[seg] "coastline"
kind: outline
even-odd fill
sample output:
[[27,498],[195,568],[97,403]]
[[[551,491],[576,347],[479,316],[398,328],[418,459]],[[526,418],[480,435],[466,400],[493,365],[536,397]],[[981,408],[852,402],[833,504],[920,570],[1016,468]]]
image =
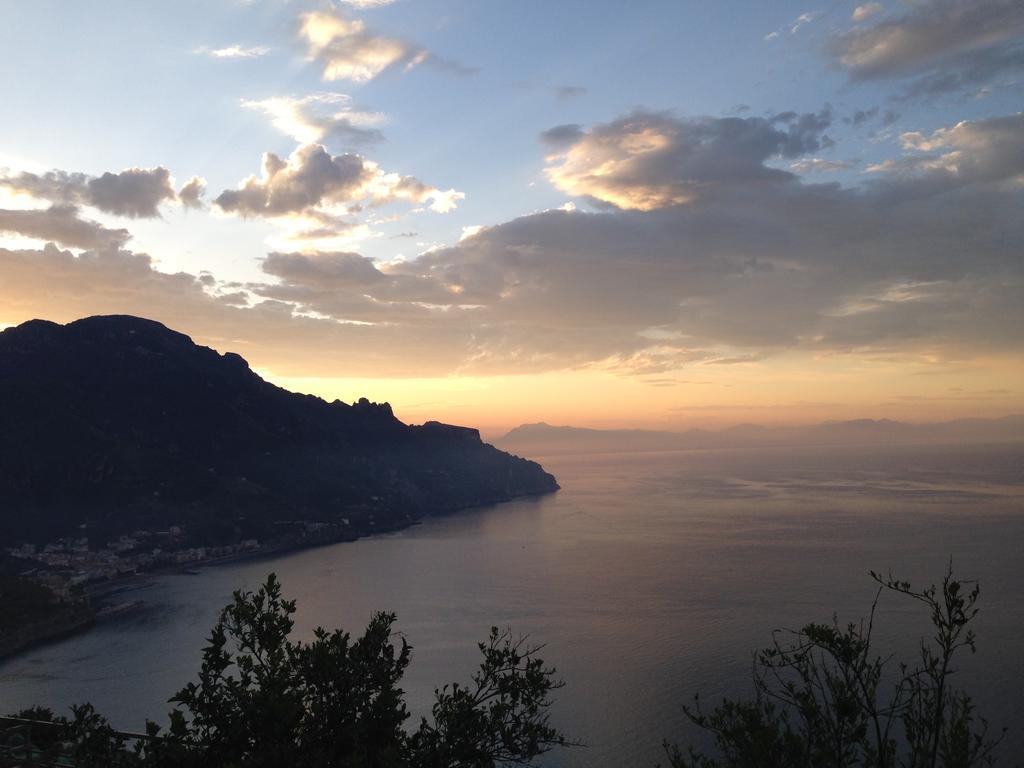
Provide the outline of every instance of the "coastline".
[[87,587],[86,593],[90,599],[99,599],[136,579],[159,575],[197,575],[193,572],[198,569],[278,557],[284,555],[342,543],[351,543],[378,535],[388,534],[411,528],[430,518],[447,516],[498,505],[526,498],[537,498],[554,493],[561,489],[558,485],[549,491],[514,494],[495,500],[485,500],[470,504],[434,511],[419,518],[403,519],[357,531],[350,530],[339,534],[317,538],[310,537],[295,541],[270,543],[257,549],[193,561],[181,565],[160,567],[94,584]]
[[0,641],[0,662],[26,651],[46,645],[89,630],[95,625],[97,618],[96,613],[87,601],[64,605],[57,615],[41,620],[33,622],[10,633]]
[[197,575],[199,569],[274,558],[297,552],[343,543],[350,543],[377,535],[393,533],[410,528],[431,517],[440,517],[497,505],[520,499],[545,496],[558,491],[561,487],[556,484],[555,488],[548,491],[513,494],[497,500],[482,500],[476,503],[438,510],[418,518],[401,518],[382,525],[320,537],[311,537],[293,541],[273,542],[253,550],[190,562],[177,566],[163,566],[114,578],[86,586],[84,600],[66,605],[68,612],[63,621],[34,622],[0,641],[0,662],[28,651],[89,631],[99,622],[121,616],[145,605],[144,601],[132,601],[109,605],[103,605],[104,599],[137,581],[160,575]]

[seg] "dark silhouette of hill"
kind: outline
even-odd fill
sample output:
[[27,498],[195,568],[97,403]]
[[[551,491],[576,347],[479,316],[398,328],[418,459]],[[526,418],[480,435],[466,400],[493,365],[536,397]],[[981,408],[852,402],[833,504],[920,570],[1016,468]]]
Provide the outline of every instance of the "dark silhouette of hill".
[[202,543],[272,536],[279,521],[347,521],[354,534],[398,526],[429,514],[556,490],[556,480],[534,462],[511,456],[481,441],[477,430],[431,422],[414,427],[397,420],[389,405],[362,400],[351,405],[287,391],[262,380],[237,353],[219,354],[156,322],[129,316],[91,317],[64,325],[35,319],[0,333],[0,542],[48,539],[83,530],[93,539],[134,530],[183,525]]
[[679,432],[647,430],[604,430],[550,425],[545,423],[525,424],[515,428],[494,442],[505,450],[541,455],[699,449],[704,448],[740,448],[761,446],[906,444],[919,443],[983,443],[1024,442],[1024,415],[1012,415],[995,419],[969,418],[936,423],[914,424],[885,419],[880,420],[864,419],[824,422],[818,425],[790,427],[770,427],[753,424],[742,424],[716,431],[695,429]]

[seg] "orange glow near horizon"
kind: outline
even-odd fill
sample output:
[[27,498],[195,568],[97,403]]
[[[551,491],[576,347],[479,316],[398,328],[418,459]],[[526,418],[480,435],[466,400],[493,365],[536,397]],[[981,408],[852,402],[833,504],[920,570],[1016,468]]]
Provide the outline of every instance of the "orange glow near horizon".
[[[274,348],[234,344],[162,317],[170,327],[191,334],[196,343],[242,354],[261,377],[290,390],[351,403],[363,396],[375,402],[390,402],[398,418],[409,424],[433,420],[479,428],[486,439],[494,439],[520,424],[538,422],[601,429],[683,430],[694,427],[717,429],[748,422],[766,425],[799,425],[831,420],[867,418],[931,422],[970,417],[992,418],[1024,412],[1024,357],[1011,353],[973,357],[960,361],[935,361],[923,356],[875,357],[852,355],[823,355],[794,351],[736,364],[695,363],[681,370],[644,374],[590,367],[537,373],[410,378],[317,376],[319,355],[309,352],[308,375],[294,375],[308,366],[294,349],[286,360],[276,360]],[[0,302],[0,330],[27,320],[19,310],[5,312]],[[54,311],[32,312],[65,323],[75,318],[75,308]]]
[[812,359],[808,356],[792,354],[778,359],[733,365],[701,365],[689,371],[648,376],[626,376],[590,369],[519,375],[409,379],[333,378],[277,376],[268,370],[258,370],[261,375],[287,389],[350,402],[362,397],[391,403],[397,416],[410,424],[433,420],[478,427],[486,438],[496,438],[519,424],[543,421],[554,424],[606,429],[623,428],[678,430],[694,427],[719,428],[750,422],[768,425],[809,424],[832,419],[885,418],[918,423],[968,417],[995,417],[1024,412],[1024,393],[1008,382],[1024,381],[1024,361],[1002,357],[961,366],[878,362],[842,358]]

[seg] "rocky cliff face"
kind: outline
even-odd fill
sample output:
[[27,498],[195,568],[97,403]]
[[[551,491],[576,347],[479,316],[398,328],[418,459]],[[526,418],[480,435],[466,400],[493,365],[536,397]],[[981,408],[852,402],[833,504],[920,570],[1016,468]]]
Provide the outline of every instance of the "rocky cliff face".
[[244,536],[268,536],[279,521],[351,521],[353,525],[389,527],[432,513],[558,489],[554,478],[535,463],[509,455],[482,442],[476,430],[430,422],[421,426],[407,426],[395,417],[389,405],[361,400],[351,405],[288,392],[259,378],[237,354],[219,354],[157,323],[131,316],[92,317],[63,326],[34,320],[0,334],[0,541],[43,540],[85,529],[92,538],[138,529],[185,525],[209,541]]

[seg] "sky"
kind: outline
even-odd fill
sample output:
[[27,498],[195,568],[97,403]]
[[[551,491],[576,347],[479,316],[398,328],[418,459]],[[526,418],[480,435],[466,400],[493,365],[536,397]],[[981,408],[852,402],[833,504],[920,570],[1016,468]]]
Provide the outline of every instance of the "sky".
[[97,313],[148,316],[223,352],[238,351],[261,376],[286,387],[332,399],[389,401],[405,422],[433,419],[479,427],[494,436],[522,422],[669,429],[870,417],[924,421],[1024,413],[1024,4],[1017,0],[892,0],[888,2],[611,2],[572,0],[247,0],[76,3],[0,1],[0,96],[0,328],[40,317],[62,323]]

